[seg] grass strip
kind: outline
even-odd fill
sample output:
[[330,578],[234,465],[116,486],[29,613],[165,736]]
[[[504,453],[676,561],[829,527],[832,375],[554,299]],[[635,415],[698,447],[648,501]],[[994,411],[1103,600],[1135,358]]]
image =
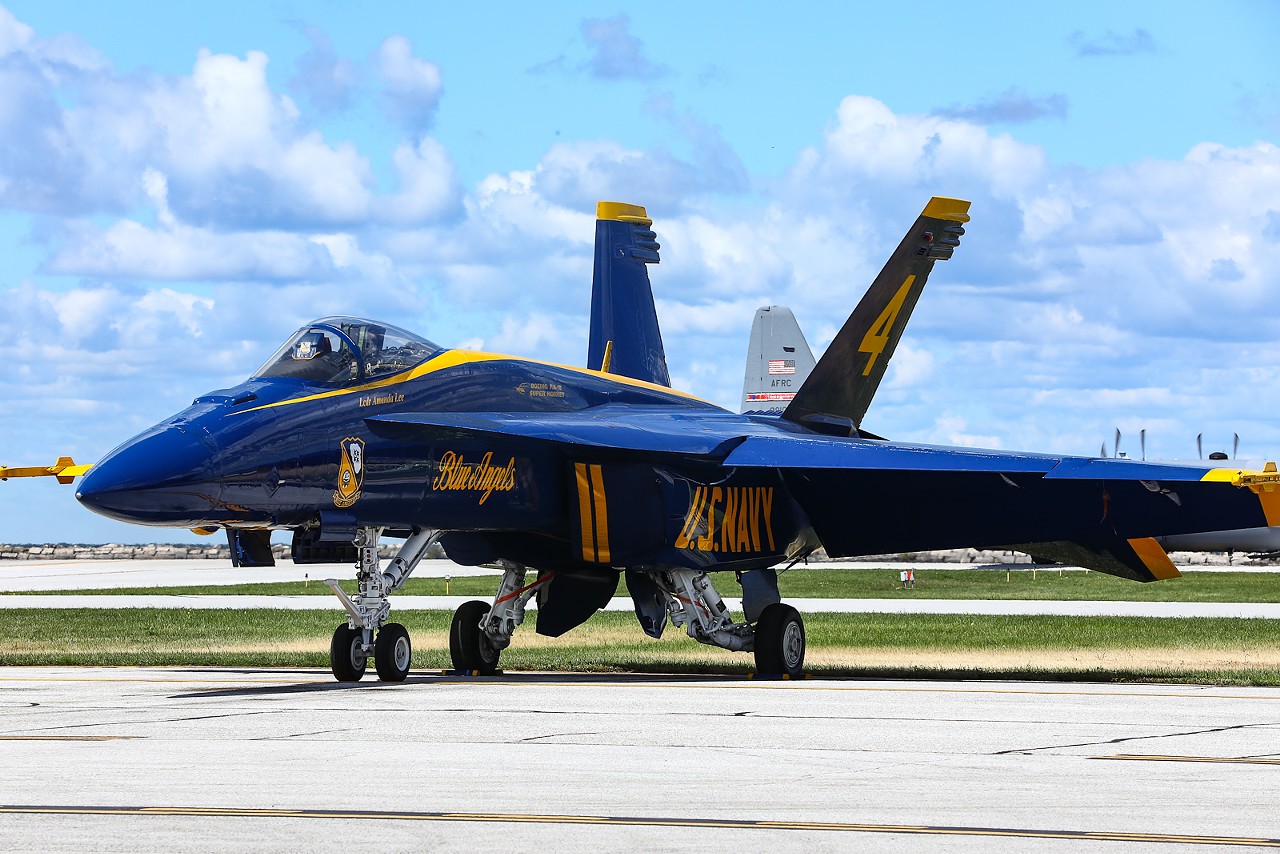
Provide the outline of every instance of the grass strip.
[[[1280,602],[1280,575],[1269,573],[1227,572],[1186,572],[1182,578],[1143,584],[1083,570],[990,571],[982,570],[919,570],[914,589],[903,589],[897,569],[867,570],[797,569],[781,574],[779,585],[784,598],[848,598],[1126,601],[1147,602]],[[93,593],[103,595],[333,595],[320,581],[189,587],[159,587],[53,591],[57,594]],[[448,594],[491,598],[498,586],[499,576],[460,576],[448,581]],[[411,578],[399,592],[404,595],[447,595],[444,578]],[[723,595],[735,596],[740,592],[729,575],[716,578]],[[332,575],[348,571],[345,567],[322,567]],[[342,580],[341,587],[354,593],[355,581]],[[620,595],[626,595],[620,583]]]
[[[809,671],[830,676],[1012,678],[1181,681],[1259,685],[1280,685],[1280,624],[1270,620],[1217,618],[1156,618],[859,614],[811,614],[806,616]],[[72,609],[5,613],[0,618],[0,665],[327,667],[329,639],[340,615],[313,611],[170,609]],[[671,627],[660,641],[644,637],[631,614],[602,612],[562,638],[542,638],[527,624],[502,656],[503,667],[513,670],[745,673],[753,669],[752,657],[699,645]],[[450,666],[447,639],[450,611],[414,611],[396,615],[412,633],[415,669],[442,669]]]

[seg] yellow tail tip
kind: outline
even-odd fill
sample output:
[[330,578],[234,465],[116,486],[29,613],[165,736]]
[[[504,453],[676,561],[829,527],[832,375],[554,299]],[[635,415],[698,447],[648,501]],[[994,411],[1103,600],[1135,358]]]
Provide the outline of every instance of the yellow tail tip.
[[639,223],[645,225],[652,225],[652,220],[648,217],[645,207],[626,203],[607,201],[600,201],[597,205],[597,220],[603,220]]
[[922,216],[945,220],[955,221],[963,223],[971,221],[968,213],[971,202],[964,200],[945,197],[933,197],[925,207]]

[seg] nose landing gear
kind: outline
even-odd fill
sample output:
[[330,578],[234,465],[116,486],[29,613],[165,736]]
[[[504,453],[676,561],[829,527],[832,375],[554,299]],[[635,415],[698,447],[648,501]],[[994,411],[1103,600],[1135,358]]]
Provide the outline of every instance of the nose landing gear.
[[330,646],[331,671],[339,682],[356,682],[364,676],[369,658],[373,659],[380,681],[403,682],[410,669],[412,647],[408,631],[402,624],[387,622],[390,610],[389,596],[403,584],[438,537],[437,532],[415,531],[400,550],[384,573],[380,568],[378,541],[382,529],[364,528],[358,531],[354,541],[358,551],[357,577],[358,591],[355,596],[348,596],[333,578],[325,580],[348,612],[348,623],[335,629]]

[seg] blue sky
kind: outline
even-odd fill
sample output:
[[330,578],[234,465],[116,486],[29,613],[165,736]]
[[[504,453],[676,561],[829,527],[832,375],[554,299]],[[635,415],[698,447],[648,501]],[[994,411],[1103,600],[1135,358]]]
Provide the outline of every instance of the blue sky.
[[[1130,452],[1145,427],[1151,455],[1190,458],[1197,432],[1215,449],[1240,432],[1242,455],[1280,454],[1280,430],[1266,402],[1279,377],[1280,91],[1280,7],[1273,3],[1078,3],[1062,8],[1002,2],[916,8],[864,3],[498,4],[279,2],[196,4],[10,2],[0,8],[0,284],[7,330],[0,344],[0,464],[40,464],[66,452],[87,463],[207,390],[240,381],[301,323],[328,312],[385,318],[439,341],[575,363],[585,358],[594,202],[602,197],[647,205],[663,246],[663,263],[651,271],[675,384],[727,406],[736,406],[751,316],[758,304],[791,304],[815,347],[824,347],[913,217],[932,194],[971,198],[973,221],[957,257],[936,270],[865,425],[879,434],[915,440],[1090,454],[1120,426]],[[183,540],[183,533],[116,526],[77,508],[71,490],[37,480],[0,483],[0,542]]]

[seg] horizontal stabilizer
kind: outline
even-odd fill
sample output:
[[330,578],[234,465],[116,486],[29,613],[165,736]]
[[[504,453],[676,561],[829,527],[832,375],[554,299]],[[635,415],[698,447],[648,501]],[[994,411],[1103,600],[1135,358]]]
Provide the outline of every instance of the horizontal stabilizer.
[[928,203],[783,413],[783,417],[822,432],[855,436],[936,260],[950,259],[964,232],[963,223],[968,222],[970,202],[936,196]]

